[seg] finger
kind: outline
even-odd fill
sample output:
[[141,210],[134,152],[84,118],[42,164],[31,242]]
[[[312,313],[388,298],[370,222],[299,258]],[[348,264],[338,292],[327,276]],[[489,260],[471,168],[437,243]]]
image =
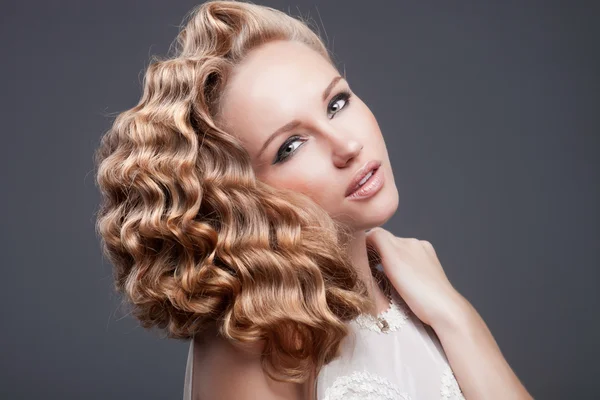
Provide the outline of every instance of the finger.
[[390,239],[385,230],[380,228],[374,228],[366,234],[366,241],[367,247],[373,248],[378,254],[382,259],[386,253],[392,249],[393,243]]
[[429,252],[431,253],[435,253],[435,250],[433,246],[429,241],[425,240],[420,240],[421,245]]

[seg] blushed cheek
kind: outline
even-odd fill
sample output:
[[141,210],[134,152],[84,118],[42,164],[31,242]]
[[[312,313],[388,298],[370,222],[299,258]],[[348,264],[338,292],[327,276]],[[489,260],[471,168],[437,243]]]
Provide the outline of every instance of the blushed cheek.
[[323,188],[321,182],[312,179],[310,180],[297,180],[294,184],[294,190],[305,194],[317,201],[321,198],[319,196],[322,192]]
[[288,189],[297,192],[305,194],[318,204],[327,209],[327,204],[332,194],[333,182],[325,182],[323,179],[323,175],[317,175],[312,178],[305,175],[301,178],[296,177],[290,178],[291,177],[280,179],[271,179],[268,183],[275,187]]

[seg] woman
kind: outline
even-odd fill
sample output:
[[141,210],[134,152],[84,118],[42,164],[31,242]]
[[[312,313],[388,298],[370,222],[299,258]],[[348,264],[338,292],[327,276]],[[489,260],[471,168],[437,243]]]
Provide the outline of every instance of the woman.
[[178,37],[173,57],[154,60],[146,72],[143,95],[138,105],[120,114],[97,150],[98,183],[104,198],[97,225],[107,255],[115,266],[116,285],[133,305],[133,313],[145,327],[160,327],[172,338],[191,339],[184,391],[186,399],[426,399],[531,398],[510,368],[478,313],[450,284],[429,241],[400,238],[379,227],[393,215],[398,205],[398,195],[385,143],[375,118],[337,69],[322,41],[305,23],[273,9],[243,2],[211,1],[194,8]]

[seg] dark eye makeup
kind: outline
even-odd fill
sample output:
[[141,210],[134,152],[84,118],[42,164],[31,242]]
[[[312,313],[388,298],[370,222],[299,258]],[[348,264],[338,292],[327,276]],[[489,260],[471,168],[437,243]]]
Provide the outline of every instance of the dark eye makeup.
[[[289,151],[288,150],[294,142],[299,142],[303,143],[307,140],[297,135],[293,135],[286,140],[278,150],[275,158],[272,164],[282,163],[288,159],[295,153],[296,149],[302,146],[302,143]],[[330,119],[336,114],[350,103],[351,94],[348,90],[343,90],[332,98],[327,107],[327,114]],[[343,101],[343,105],[335,107],[339,101]]]

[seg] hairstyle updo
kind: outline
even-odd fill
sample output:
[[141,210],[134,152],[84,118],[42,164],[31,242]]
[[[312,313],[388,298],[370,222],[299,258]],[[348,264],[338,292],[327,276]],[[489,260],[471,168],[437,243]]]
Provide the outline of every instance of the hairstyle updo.
[[143,93],[137,105],[119,114],[102,138],[94,156],[97,170],[96,182],[101,194],[101,204],[97,214],[96,231],[100,235],[103,252],[113,266],[115,286],[144,328],[160,328],[170,338],[190,339],[215,323],[220,334],[232,342],[264,345],[261,361],[265,372],[275,380],[301,383],[335,357],[348,328],[345,323],[371,307],[366,287],[351,264],[346,243],[349,232],[306,195],[267,185],[256,178],[247,152],[233,135],[218,126],[219,101],[231,72],[252,49],[274,39],[304,42],[334,65],[321,39],[306,23],[273,8],[237,1],[210,1],[197,6],[188,13],[167,58],[153,56],[143,78]]

